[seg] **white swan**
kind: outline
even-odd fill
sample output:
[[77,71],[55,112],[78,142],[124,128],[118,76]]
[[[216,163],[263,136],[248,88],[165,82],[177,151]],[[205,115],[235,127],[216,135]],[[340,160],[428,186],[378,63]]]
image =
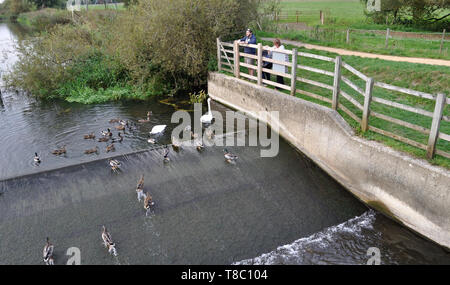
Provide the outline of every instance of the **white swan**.
[[208,111],[205,115],[201,116],[200,121],[203,123],[209,123],[211,122],[213,118],[211,110],[210,103],[211,99],[209,97],[207,101],[208,105]]
[[163,132],[166,127],[166,125],[157,125],[153,127],[150,133],[151,134],[157,134]]

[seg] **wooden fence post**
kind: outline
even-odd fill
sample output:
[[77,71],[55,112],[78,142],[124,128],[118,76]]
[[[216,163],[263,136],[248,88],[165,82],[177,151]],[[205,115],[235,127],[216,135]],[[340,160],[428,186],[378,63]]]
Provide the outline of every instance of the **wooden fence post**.
[[220,39],[218,38],[216,39],[217,45],[217,54],[218,70],[220,73],[221,69],[221,58]]
[[240,61],[239,46],[239,42],[237,39],[234,43],[234,73],[236,78],[239,78],[240,76]]
[[390,32],[389,28],[387,28],[386,33],[385,48],[387,49],[388,48],[389,38],[389,32]]
[[298,25],[299,19],[299,11],[296,11],[296,22]]
[[263,66],[262,59],[262,54],[263,50],[262,47],[262,43],[258,43],[257,54],[258,58],[257,59],[257,83],[258,85],[262,85],[262,64]]
[[332,109],[337,110],[338,106],[338,99],[340,90],[341,72],[342,59],[341,56],[337,56],[335,60],[335,66],[334,77],[333,88],[332,107]]
[[291,85],[290,94],[293,96],[295,96],[296,92],[296,88],[297,76],[296,77],[297,71],[297,65],[298,65],[297,61],[298,53],[296,48],[292,49],[292,58],[291,77]]
[[436,99],[435,110],[434,110],[432,123],[428,142],[427,151],[427,158],[431,160],[434,156],[436,151],[436,145],[438,138],[439,134],[439,130],[444,108],[446,103],[446,94],[442,93],[438,93]]
[[350,29],[347,29],[346,40],[347,45],[349,43],[349,39]]
[[322,10],[320,10],[320,19],[322,26],[324,23],[324,15]]
[[440,54],[442,53],[443,45],[445,38],[446,29],[444,29],[443,31],[440,47]]
[[365,96],[364,101],[363,115],[361,123],[361,128],[363,132],[366,132],[369,128],[370,105],[372,98],[372,94],[374,83],[374,79],[372,78],[368,78],[366,82]]

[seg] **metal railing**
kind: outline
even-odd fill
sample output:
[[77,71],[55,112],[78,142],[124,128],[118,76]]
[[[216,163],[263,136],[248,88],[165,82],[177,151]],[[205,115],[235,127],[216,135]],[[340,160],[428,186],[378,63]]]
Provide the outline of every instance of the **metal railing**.
[[[231,42],[223,42],[217,39],[218,70],[230,72],[237,78],[242,77],[254,81],[259,85],[268,85],[289,91],[291,95],[300,94],[329,103],[334,110],[341,110],[360,124],[363,133],[369,130],[419,148],[425,150],[429,159],[433,158],[436,153],[450,159],[450,153],[436,148],[436,144],[439,138],[450,143],[450,135],[439,131],[442,120],[450,123],[450,117],[442,115],[446,104],[450,104],[450,98],[447,98],[445,93],[431,94],[392,85],[377,81],[365,75],[348,64],[342,61],[341,55],[334,58],[308,53],[300,52],[296,49],[288,50],[276,50],[276,52],[285,54],[290,57],[290,61],[278,61],[262,56],[263,51],[274,51],[269,47],[263,47],[261,43],[256,45],[243,43],[238,41]],[[433,112],[383,98],[373,95],[374,87],[435,101]],[[371,110],[372,102],[428,117],[432,119],[430,128],[428,128]],[[428,136],[428,141],[427,145],[374,126],[370,124],[370,116],[419,132]],[[302,57],[334,63],[334,72],[302,64],[298,64]],[[332,78],[333,85],[305,78],[299,75],[300,70],[311,73],[320,74]],[[331,92],[331,99],[297,87],[297,82],[305,83]],[[262,72],[290,79],[290,85],[281,84],[270,80],[263,79]],[[290,73],[277,72],[263,67],[263,62],[281,65],[290,68]],[[361,118],[340,102],[342,96],[363,114]],[[364,103],[360,102],[340,87],[344,84],[364,98]],[[250,47],[256,49],[256,55],[240,52],[240,46]],[[351,80],[350,76],[357,78],[365,83],[365,87],[361,88]],[[241,57],[255,59],[256,65],[241,62]],[[256,76],[241,71],[241,66],[256,71]],[[346,77],[342,73],[344,69],[351,75]]]

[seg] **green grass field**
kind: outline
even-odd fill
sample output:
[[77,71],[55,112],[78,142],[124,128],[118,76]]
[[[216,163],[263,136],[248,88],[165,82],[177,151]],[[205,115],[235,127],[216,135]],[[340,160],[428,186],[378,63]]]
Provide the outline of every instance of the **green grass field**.
[[[450,68],[446,67],[398,62],[393,62],[376,59],[369,59],[352,56],[343,56],[343,61],[375,80],[394,85],[434,94],[441,92],[450,95]],[[421,158],[427,157],[425,151],[371,131],[364,133],[360,132],[360,124],[341,110],[339,112],[343,117],[355,130],[357,134],[367,139],[379,141],[395,149],[409,153]],[[434,108],[434,101],[374,87],[373,96],[416,107],[432,112]],[[395,118],[430,129],[431,124],[431,118],[377,103],[372,101],[371,110]],[[428,136],[419,132],[370,116],[370,125],[413,140],[426,145],[428,140]],[[302,65],[311,66],[333,72],[335,64],[314,59],[302,57],[298,60]],[[297,89],[305,90],[330,99],[332,98],[332,91],[304,83],[296,82]],[[328,76],[310,72],[301,69],[299,76],[333,86],[333,78]],[[362,96],[344,83],[341,83],[341,88],[361,104],[365,101]],[[365,89],[365,82],[344,69],[342,73],[361,89]],[[341,96],[339,102],[361,118],[363,113],[351,103]],[[450,168],[450,159],[437,155],[430,163]],[[437,148],[450,153],[450,142],[440,139],[437,144]],[[329,103],[325,102],[297,93],[297,97],[326,106],[331,107]],[[319,51],[312,51],[300,48],[299,51],[333,57],[337,54]],[[450,135],[450,123],[442,120],[440,131]],[[447,104],[443,115],[450,116],[450,108]],[[289,86],[290,82],[286,79],[285,84]],[[242,72],[247,72],[247,68],[242,68]],[[286,45],[287,50],[294,47]],[[272,45],[268,41],[262,44]],[[274,75],[271,80],[275,80]]]

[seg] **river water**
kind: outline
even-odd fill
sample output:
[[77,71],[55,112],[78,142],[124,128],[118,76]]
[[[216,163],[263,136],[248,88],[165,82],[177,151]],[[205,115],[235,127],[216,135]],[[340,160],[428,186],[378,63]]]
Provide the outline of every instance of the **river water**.
[[[64,264],[68,261],[67,248],[74,247],[80,248],[82,264],[366,264],[370,257],[367,253],[369,248],[379,248],[381,264],[450,264],[450,254],[440,247],[365,206],[306,157],[281,140],[279,154],[272,158],[260,158],[260,147],[228,147],[240,157],[235,165],[224,162],[221,146],[207,147],[202,153],[191,147],[183,147],[179,152],[171,151],[169,164],[162,161],[162,147],[170,142],[170,131],[177,125],[170,123],[171,114],[178,108],[192,109],[186,102],[152,100],[144,102],[109,103],[89,106],[58,101],[49,102],[35,99],[20,92],[6,91],[2,88],[2,100],[0,104],[0,256],[0,264],[42,264],[41,255],[46,236],[50,238],[55,247],[55,264]],[[82,135],[93,132],[99,137],[101,129],[112,128],[115,136],[117,132],[109,121],[112,117],[130,120],[134,128],[125,132],[123,143],[117,143],[115,152],[106,152],[104,143],[84,139]],[[16,59],[13,42],[21,36],[22,30],[17,25],[0,23],[0,50],[5,53],[0,68],[2,72],[7,71]],[[155,202],[154,212],[146,217],[142,204],[138,202],[134,188],[141,173],[145,175],[145,191],[151,193]],[[117,244],[118,257],[111,257],[101,245],[101,225],[107,226]],[[150,129],[157,124],[168,124],[168,129],[163,135],[156,137],[156,144],[149,144],[147,140]],[[115,173],[110,170],[106,158],[113,156],[122,162],[122,171]],[[59,157],[52,155],[51,150],[66,144],[67,154]],[[153,114],[149,123],[137,123],[149,109]],[[99,154],[86,155],[83,150],[99,146]],[[43,160],[39,166],[33,163],[34,152],[38,152]],[[229,109],[213,102],[212,109],[224,112]]]

